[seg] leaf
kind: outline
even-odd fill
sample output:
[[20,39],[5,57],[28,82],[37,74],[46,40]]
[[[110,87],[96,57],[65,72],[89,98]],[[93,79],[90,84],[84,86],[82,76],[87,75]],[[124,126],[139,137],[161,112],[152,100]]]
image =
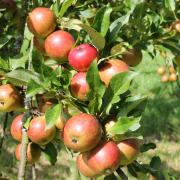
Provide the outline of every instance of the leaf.
[[129,97],[126,99],[126,103],[124,104],[123,105],[117,116],[119,117],[120,116],[127,116],[128,114],[129,113],[133,110],[137,108],[143,104],[144,106],[142,107],[146,108],[145,107],[144,103],[142,102],[146,102],[147,98],[146,96],[136,95],[137,96]]
[[151,160],[150,165],[151,167],[157,170],[161,170],[161,166],[162,166],[161,160],[159,156],[154,156]]
[[34,96],[39,93],[44,91],[44,89],[42,85],[36,82],[32,79],[28,82],[27,87],[27,93],[26,91],[27,95],[26,93],[27,97],[31,97]]
[[146,152],[149,150],[154,149],[156,148],[156,144],[152,143],[149,143],[141,145],[140,150],[141,153]]
[[61,18],[66,12],[69,7],[73,4],[74,0],[64,0],[62,6],[58,15],[59,18]]
[[118,180],[118,179],[115,175],[114,173],[106,176],[105,176],[104,180]]
[[45,114],[46,124],[46,130],[47,130],[54,126],[58,118],[60,117],[62,109],[62,105],[60,104],[58,104],[53,107],[48,109]]
[[79,26],[83,28],[83,30],[85,30],[89,35],[90,36],[93,43],[99,50],[102,50],[104,48],[105,44],[105,40],[103,36],[93,28],[87,25],[83,24],[79,24]]
[[110,17],[112,10],[112,8],[110,7],[103,7],[99,9],[94,19],[94,21],[92,27],[97,30],[97,31],[101,33],[102,36],[105,36],[109,28],[110,21]]
[[47,144],[44,150],[42,150],[43,153],[46,159],[53,165],[55,165],[55,164],[57,160],[57,151],[55,147],[52,143],[48,143],[50,144]]
[[0,57],[0,68],[4,69],[5,70],[9,69],[9,67],[8,62],[3,59]]
[[139,130],[141,117],[134,118],[132,117],[121,117],[119,118],[118,118],[117,122],[108,130],[108,134],[112,135],[112,136],[116,135],[120,135],[125,133],[129,131],[136,131],[138,128]]
[[110,108],[111,110],[112,105],[118,102],[119,102],[120,98],[119,96],[124,93],[129,89],[130,84],[132,80],[137,74],[137,73],[129,71],[130,72],[125,72],[114,75],[110,81],[108,88],[107,88],[105,93],[103,97],[103,106],[101,107],[101,111],[106,112],[104,113],[109,114]]
[[13,37],[9,35],[5,36],[7,37],[1,37],[0,40],[0,49],[9,42],[9,40]]
[[27,53],[23,55],[19,55],[12,58],[9,58],[9,63],[10,69],[15,70],[13,69],[21,68],[25,68],[25,65],[28,59],[28,53]]
[[5,76],[8,80],[9,81],[14,84],[17,85],[27,85],[27,84],[32,78],[35,82],[39,83],[42,81],[40,81],[40,77],[39,74],[36,73],[29,70],[23,69],[16,69],[18,70],[14,70],[6,74],[5,75]]
[[95,59],[88,70],[86,77],[87,81],[89,85],[89,92],[87,96],[88,96],[88,100],[90,101],[88,108],[89,106],[89,111],[92,113],[94,113],[98,111],[102,103],[102,98],[105,91],[105,87],[103,83],[100,78],[98,69],[97,62]]
[[176,4],[175,0],[164,0],[165,6],[165,7],[171,11],[174,11],[175,10],[175,6]]

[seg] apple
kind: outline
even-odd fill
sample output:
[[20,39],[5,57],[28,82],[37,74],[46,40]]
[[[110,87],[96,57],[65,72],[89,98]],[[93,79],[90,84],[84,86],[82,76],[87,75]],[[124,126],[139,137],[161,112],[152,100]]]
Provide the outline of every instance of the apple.
[[46,123],[45,116],[38,116],[40,117],[36,117],[31,120],[29,126],[27,133],[30,140],[35,143],[42,145],[46,145],[47,144],[51,141],[52,141],[55,136],[56,130],[55,126],[51,127],[51,128],[46,130]]
[[166,71],[165,67],[164,66],[160,66],[157,70],[157,73],[160,75],[164,75]]
[[141,50],[137,48],[132,48],[134,49],[130,49],[123,53],[122,56],[123,61],[130,66],[135,66],[139,64],[142,60],[142,55]]
[[[27,151],[27,162],[30,164],[32,164],[38,161],[41,155],[41,150],[39,146],[38,145],[31,142],[29,144],[28,142]],[[20,160],[20,157],[22,144],[18,144],[15,151],[15,155],[17,160]]]
[[174,82],[176,82],[178,77],[177,77],[176,73],[171,73],[169,76],[169,81]]
[[13,119],[10,129],[11,134],[14,139],[20,142],[21,142],[22,136],[22,128],[23,120],[22,122],[24,114],[21,114],[17,116]]
[[117,145],[118,149],[119,147],[121,157],[120,164],[121,165],[127,165],[133,162],[137,157],[139,153],[139,143],[137,139],[131,138],[132,139],[128,139],[118,142]]
[[53,11],[48,8],[42,7],[38,7],[34,9],[33,10],[33,11],[29,13],[27,20],[27,25],[30,31],[35,35],[39,37],[44,38],[46,37],[55,30],[56,24],[56,17]]
[[161,77],[161,82],[165,83],[169,81],[169,77],[165,74]]
[[91,44],[85,43],[86,44],[82,44],[76,47],[71,50],[68,56],[69,64],[77,71],[81,71],[79,72],[86,71],[87,71],[89,67],[93,61],[93,60],[97,60],[98,56],[99,56],[98,53],[97,49],[93,46]]
[[47,37],[45,41],[45,48],[46,54],[50,57],[55,59],[59,61],[66,61],[68,56],[68,54],[72,48],[75,42],[75,41],[73,37],[70,33],[67,32],[62,30],[59,30],[54,32]]
[[101,138],[102,132],[100,124],[98,120],[93,115],[84,113],[80,113],[80,114],[75,115],[68,120],[67,121],[64,127],[62,136],[63,138],[64,143],[67,147],[73,149],[71,150],[77,151],[84,152],[89,150],[95,147],[99,142]]
[[109,174],[116,170],[119,166],[120,158],[120,153],[118,148],[116,144],[112,141],[105,141],[103,142],[102,142],[96,147],[90,151],[87,152],[86,151],[84,156],[86,156],[87,160],[87,164],[92,170],[98,174]]
[[40,38],[34,36],[33,41],[35,48],[44,55],[46,54],[45,51],[44,42],[46,41],[44,39]]
[[15,111],[22,107],[22,100],[20,94],[15,87],[10,84],[5,84],[0,86],[0,112],[8,112]]
[[117,74],[123,72],[127,72],[129,70],[129,66],[124,62],[122,60],[116,59],[111,59],[107,61],[103,64],[104,65],[100,67],[99,72],[101,80],[105,83],[105,84],[107,87],[112,77]]
[[180,20],[175,21],[172,25],[172,30],[173,28],[176,32],[180,33]]
[[84,72],[80,72],[76,74],[75,74],[71,80],[70,87],[71,92],[73,96],[82,101],[88,100],[87,99],[87,94],[89,90],[89,86],[86,79],[86,73]]
[[88,161],[84,159],[86,159],[85,154],[79,154],[76,160],[76,162],[78,169],[84,176],[92,178],[98,177],[100,174],[98,174],[94,171],[88,166],[86,161]]
[[67,116],[63,110],[62,110],[61,114],[60,114],[58,119],[57,120],[55,124],[56,128],[60,129],[58,130],[63,130],[66,120],[66,118],[68,115]]

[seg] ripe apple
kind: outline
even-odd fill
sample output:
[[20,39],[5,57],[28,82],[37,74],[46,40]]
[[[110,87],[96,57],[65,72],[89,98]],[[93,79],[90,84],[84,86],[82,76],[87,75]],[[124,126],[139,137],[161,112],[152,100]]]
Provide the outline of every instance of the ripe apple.
[[75,151],[85,152],[95,147],[99,142],[100,141],[102,132],[100,124],[96,118],[92,115],[84,113],[81,113],[72,117],[68,120],[67,121],[64,127],[63,133],[62,135],[64,142],[65,145]]
[[142,55],[141,50],[137,48],[132,48],[134,49],[130,49],[123,53],[122,56],[123,61],[130,66],[135,66],[139,64],[142,60]]
[[45,51],[44,42],[46,41],[44,39],[40,38],[34,36],[33,41],[35,48],[44,55],[46,54]]
[[129,66],[124,62],[120,60],[116,59],[111,59],[107,61],[102,65],[104,66],[100,67],[99,72],[101,80],[105,83],[105,84],[107,87],[110,81],[113,76],[119,73],[128,71],[129,70]]
[[97,60],[98,56],[99,56],[98,53],[97,49],[93,46],[91,44],[85,43],[86,44],[82,44],[76,47],[71,50],[68,56],[69,63],[75,70],[83,72],[81,71],[87,71],[89,67],[93,61],[93,60]]
[[90,151],[86,152],[85,154],[87,158],[87,164],[92,170],[98,174],[102,174],[101,173],[105,174],[109,174],[116,170],[118,168],[120,160],[120,153],[118,148],[116,144],[112,141],[108,141],[106,142],[102,142],[96,147]]
[[176,82],[178,77],[177,76],[175,73],[171,73],[169,76],[169,81],[174,82]]
[[17,110],[22,107],[22,100],[20,96],[20,94],[15,87],[10,84],[4,84],[6,85],[1,85],[0,88],[0,112],[9,112]]
[[180,20],[176,21],[172,24],[172,30],[173,28],[176,32],[180,33]]
[[13,119],[11,126],[10,131],[13,138],[18,141],[21,142],[22,136],[22,128],[23,120],[22,122],[23,119],[23,115],[25,114],[21,114],[17,116]]
[[56,18],[54,12],[48,8],[42,7],[38,7],[34,9],[33,10],[33,11],[29,13],[27,20],[27,25],[30,31],[35,35],[39,37],[44,38],[52,32],[53,32],[56,26]]
[[[41,155],[41,150],[39,146],[38,145],[31,142],[29,144],[28,142],[27,153],[27,162],[30,164],[32,164],[38,161]],[[15,151],[15,155],[17,160],[20,160],[20,157],[22,144],[18,144]]]
[[73,46],[75,42],[74,38],[73,37],[70,33],[67,32],[62,30],[59,30],[54,32],[47,37],[45,41],[45,48],[46,54],[50,57],[60,61],[64,61],[67,60],[68,54]]
[[121,165],[127,165],[133,162],[137,157],[139,153],[139,143],[137,139],[136,139],[130,138],[132,139],[128,139],[118,142],[117,145],[118,149],[119,147],[121,157],[120,164]]
[[29,125],[29,127],[27,133],[30,140],[35,143],[42,145],[48,144],[54,137],[55,136],[56,130],[55,126],[54,126],[47,130],[45,129],[46,127],[46,121],[44,116],[38,116],[40,117],[36,117],[32,119]]
[[164,66],[160,66],[157,70],[157,73],[160,75],[164,75],[166,71],[165,67]]
[[86,160],[87,162],[85,155],[87,154],[79,154],[76,160],[76,162],[78,169],[84,176],[92,178],[98,177],[100,174],[98,174],[94,171],[88,166]]
[[70,86],[71,92],[73,95],[75,97],[80,100],[84,101],[87,100],[87,94],[89,90],[89,86],[86,79],[86,73],[84,72],[80,72],[76,74],[75,74],[73,78],[71,80]]
[[165,83],[169,81],[169,77],[165,74],[161,77],[161,82]]

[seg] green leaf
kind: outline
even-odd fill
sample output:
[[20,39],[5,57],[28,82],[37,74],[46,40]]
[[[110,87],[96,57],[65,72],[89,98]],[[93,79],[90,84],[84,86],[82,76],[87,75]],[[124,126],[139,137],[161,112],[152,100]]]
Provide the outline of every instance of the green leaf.
[[121,117],[119,118],[118,118],[117,122],[108,130],[108,134],[113,135],[111,136],[116,135],[120,135],[125,133],[129,131],[136,131],[138,128],[139,130],[141,117],[134,118],[132,117]]
[[48,109],[45,114],[46,124],[46,130],[49,129],[54,126],[58,118],[60,117],[62,109],[62,105],[60,104],[58,104],[53,107]]
[[38,83],[42,82],[40,81],[40,77],[39,74],[36,73],[29,70],[23,69],[18,69],[13,71],[12,71],[6,74],[5,75],[6,79],[12,83],[16,85],[27,85],[28,82],[32,79]]
[[171,11],[174,11],[175,10],[175,6],[176,4],[175,0],[164,0],[165,6],[165,7]]
[[95,17],[92,27],[97,30],[97,31],[101,33],[102,36],[105,36],[109,28],[110,21],[110,17],[112,10],[112,8],[110,7],[101,7],[103,8],[99,9]]
[[52,143],[50,143],[46,145],[45,149],[42,150],[43,154],[48,161],[53,165],[55,165],[55,164],[57,160],[57,151],[55,147]]
[[0,49],[9,42],[9,40],[13,37],[9,35],[5,36],[7,37],[1,37],[0,40]]
[[154,156],[151,160],[150,165],[151,167],[157,170],[161,170],[162,165],[161,160],[159,156]]
[[0,68],[4,69],[5,70],[9,69],[9,67],[8,62],[3,59],[0,57]]
[[74,0],[64,0],[61,8],[58,16],[59,18],[63,16],[71,5],[73,4]]
[[89,106],[89,111],[92,113],[94,113],[98,111],[102,103],[102,98],[105,91],[105,87],[103,83],[100,78],[98,69],[97,62],[95,59],[88,70],[86,78],[89,85],[89,90],[90,88],[88,95],[88,100],[90,101]]
[[94,45],[100,50],[104,48],[105,44],[105,40],[103,36],[93,28],[87,25],[83,24],[79,24],[79,26],[83,28],[83,30],[85,30],[89,35]]
[[9,63],[10,69],[15,70],[13,69],[21,68],[25,68],[25,65],[28,59],[28,53],[27,53],[23,55],[19,55],[15,57],[9,59]]
[[137,73],[129,71],[130,72],[126,72],[120,73],[112,77],[112,79],[110,81],[108,88],[107,88],[105,93],[103,97],[103,106],[101,107],[101,111],[106,112],[104,113],[109,114],[109,112],[113,104],[118,103],[120,99],[120,95],[126,92],[129,88],[130,84],[132,80],[137,74]]
[[156,144],[152,143],[149,143],[141,145],[140,150],[141,153],[146,152],[149,150],[154,149],[156,148]]
[[27,93],[26,91],[27,95],[26,93],[27,97],[31,97],[34,96],[39,93],[44,91],[44,89],[42,85],[40,84],[39,84],[32,79],[28,82],[27,87]]

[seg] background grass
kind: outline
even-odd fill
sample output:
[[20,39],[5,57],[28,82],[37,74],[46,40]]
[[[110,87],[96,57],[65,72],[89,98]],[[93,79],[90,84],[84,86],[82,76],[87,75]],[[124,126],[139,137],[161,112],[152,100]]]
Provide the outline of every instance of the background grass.
[[[136,68],[140,73],[136,79],[134,85],[134,93],[141,93],[149,96],[147,105],[142,118],[141,125],[142,123],[141,131],[147,142],[152,142],[156,143],[157,147],[155,150],[151,150],[147,152],[142,154],[138,157],[138,161],[145,163],[149,163],[151,157],[155,155],[159,156],[162,160],[164,169],[166,169],[173,175],[178,179],[180,179],[180,104],[179,106],[180,98],[180,86],[176,83],[161,83],[160,78],[156,73],[158,66],[165,63],[164,61],[152,62],[146,57],[141,64]],[[58,153],[58,160],[55,166],[51,166],[42,155],[40,162],[36,163],[37,177],[38,180],[51,180],[49,179],[57,180],[76,180],[77,170],[74,161],[74,159],[70,158],[64,150],[63,150]],[[2,179],[1,176],[11,179],[16,179],[17,175],[18,162],[15,159],[14,154],[14,150],[16,142],[12,140],[12,139],[9,133],[9,129],[7,129],[7,134],[5,139],[3,148],[2,152],[0,156],[0,179]],[[32,167],[28,166],[27,179],[32,179],[31,174],[31,168]],[[143,180],[148,179],[147,175],[142,177],[137,178]],[[0,131],[3,129],[0,123]],[[130,176],[129,180],[134,179],[134,178]]]

